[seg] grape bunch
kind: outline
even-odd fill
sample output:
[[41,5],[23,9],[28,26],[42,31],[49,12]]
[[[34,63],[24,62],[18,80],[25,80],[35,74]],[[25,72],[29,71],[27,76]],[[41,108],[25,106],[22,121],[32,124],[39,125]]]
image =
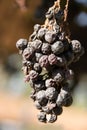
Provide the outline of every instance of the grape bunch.
[[69,80],[71,80],[72,79],[74,74],[72,70],[70,68],[69,70],[69,65],[74,62],[78,61],[78,60],[81,56],[83,53],[83,48],[78,40],[70,40],[67,35],[65,30],[61,29],[64,21],[64,11],[59,7],[58,2],[55,2],[54,6],[51,7],[46,14],[46,20],[44,25],[42,25],[36,24],[34,27],[34,31],[29,38],[29,42],[25,39],[21,39],[17,41],[16,46],[19,50],[19,52],[22,56],[23,60],[22,64],[23,64],[22,70],[23,70],[25,77],[25,82],[29,82],[29,83],[33,90],[30,96],[33,100],[35,104],[36,108],[40,110],[40,112],[37,117],[40,122],[41,122],[48,123],[46,122],[52,123],[56,121],[58,116],[63,112],[63,106],[67,107],[71,105],[73,101],[70,90],[69,84]]

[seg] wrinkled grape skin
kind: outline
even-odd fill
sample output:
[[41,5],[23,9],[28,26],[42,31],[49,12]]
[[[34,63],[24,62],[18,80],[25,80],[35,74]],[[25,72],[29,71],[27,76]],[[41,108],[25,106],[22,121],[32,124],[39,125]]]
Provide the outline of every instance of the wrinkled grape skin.
[[69,68],[70,64],[77,61],[82,55],[84,51],[83,47],[82,47],[80,42],[77,40],[72,40],[68,37],[67,32],[68,31],[66,26],[67,24],[64,20],[64,10],[60,10],[62,9],[58,7],[60,6],[55,2],[54,6],[50,8],[46,14],[46,19],[44,24],[43,25],[37,24],[34,25],[34,31],[30,36],[28,41],[25,39],[20,39],[16,42],[16,46],[19,50],[19,54],[21,54],[23,59],[22,64],[23,65],[22,70],[24,74],[24,78],[26,83],[27,81],[33,90],[30,96],[34,102],[36,107],[40,112],[37,117],[40,122],[47,123],[53,123],[57,120],[58,116],[62,114],[63,110],[63,107],[67,107],[71,105],[73,103],[73,99],[71,95],[69,83],[72,79],[74,75],[73,71]]

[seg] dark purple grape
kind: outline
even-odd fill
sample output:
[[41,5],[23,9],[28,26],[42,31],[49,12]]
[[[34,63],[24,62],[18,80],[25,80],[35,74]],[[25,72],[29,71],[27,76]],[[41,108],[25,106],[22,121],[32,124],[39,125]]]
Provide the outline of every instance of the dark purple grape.
[[56,83],[55,80],[50,78],[51,79],[47,79],[45,82],[45,85],[47,88],[52,87],[56,87]]
[[56,115],[61,115],[63,111],[63,109],[64,108],[60,107],[55,106],[57,107],[53,108],[52,112]]
[[42,41],[35,39],[37,40],[33,41],[34,42],[30,45],[33,47],[34,47],[36,52],[40,52],[42,44]]
[[33,67],[35,71],[38,71],[36,72],[41,73],[42,69],[39,63],[35,63]]
[[34,55],[34,51],[35,51],[33,47],[28,47],[30,48],[25,48],[23,52],[23,58],[27,60],[31,60]]
[[62,98],[61,94],[59,94],[56,101],[57,106],[59,107],[63,106],[63,96]]
[[37,36],[38,34],[38,38],[43,39],[47,30],[46,28],[41,28],[38,32]]
[[70,88],[68,83],[67,83],[63,84],[63,85],[60,91],[60,95],[64,98],[62,99],[65,99],[70,96]]
[[20,50],[24,50],[27,46],[28,42],[26,39],[19,39],[16,43],[16,47]]
[[53,114],[50,114],[48,118],[47,119],[48,122],[50,123],[54,123],[57,119],[57,115]]
[[28,67],[27,68],[28,73],[33,67],[33,63],[30,61],[23,60],[23,62],[22,62],[24,67]]
[[73,101],[73,100],[72,96],[70,96],[65,99],[64,100],[63,106],[68,107],[72,105]]
[[44,112],[40,112],[37,116],[39,121],[42,122],[46,123],[46,113]]
[[48,56],[47,55],[44,55],[39,59],[39,63],[41,67],[43,67],[47,68],[49,65]]
[[56,99],[58,94],[57,90],[53,87],[50,87],[46,89],[45,93],[46,97],[50,100]]
[[48,100],[47,99],[45,94],[45,90],[40,90],[42,91],[37,92],[36,96],[36,100],[40,103],[41,106],[45,106],[46,105]]
[[51,65],[56,65],[57,63],[57,56],[53,54],[51,54],[48,56],[48,60],[50,64]]
[[43,54],[39,53],[36,52],[35,55],[36,61],[39,62],[39,60]]
[[56,38],[56,33],[53,31],[47,31],[45,35],[45,38],[46,42],[51,43],[53,43]]
[[42,108],[39,102],[36,100],[35,103],[36,108],[40,110],[41,108],[42,110]]
[[52,76],[56,82],[58,84],[62,82],[64,78],[64,75],[62,70],[55,69],[52,73]]
[[62,42],[61,41],[57,41],[53,44],[52,44],[51,48],[53,53],[55,54],[59,54],[63,52],[64,50],[64,46]]
[[42,106],[42,111],[46,112],[46,114],[49,114],[51,111],[48,106],[44,106],[43,108]]
[[[57,100],[56,101],[58,107],[62,106],[66,106],[64,105],[69,103],[68,102],[68,101],[71,96],[70,95],[70,89],[66,86],[62,87],[62,88],[59,95],[58,96]],[[67,106],[68,106],[69,105],[67,105]]]
[[36,71],[32,70],[29,72],[29,74],[30,80],[35,81],[37,80],[39,75],[38,74]]
[[43,54],[49,54],[51,52],[51,48],[50,44],[46,43],[43,43],[41,50]]
[[81,43],[77,40],[72,40],[71,43],[71,47],[73,52],[76,53],[77,53],[81,51]]
[[45,88],[44,82],[42,81],[38,81],[34,83],[34,89],[37,91],[44,90]]
[[53,26],[53,30],[57,33],[59,33],[60,29],[60,26],[58,24],[54,24]]
[[47,113],[49,114],[49,112],[50,114],[53,109],[54,107],[55,109],[56,103],[48,103],[46,106],[42,107],[42,110]]

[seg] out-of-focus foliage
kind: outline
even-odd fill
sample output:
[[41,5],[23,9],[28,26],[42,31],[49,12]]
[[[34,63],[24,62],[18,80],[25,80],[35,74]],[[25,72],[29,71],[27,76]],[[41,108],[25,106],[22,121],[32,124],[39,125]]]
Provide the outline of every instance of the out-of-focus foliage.
[[[17,52],[17,50],[15,46],[16,41],[20,38],[23,37],[28,39],[29,34],[32,32],[33,24],[35,24],[36,23],[33,16],[34,16],[34,13],[35,9],[39,3],[39,0],[37,1],[27,0],[27,7],[23,9],[27,9],[26,10],[22,10],[22,7],[19,6],[17,2],[17,0],[16,1],[14,0],[1,0],[0,3],[0,58],[4,59],[5,57],[6,59],[8,55],[11,54],[15,52]],[[3,54],[3,57],[2,56]]]

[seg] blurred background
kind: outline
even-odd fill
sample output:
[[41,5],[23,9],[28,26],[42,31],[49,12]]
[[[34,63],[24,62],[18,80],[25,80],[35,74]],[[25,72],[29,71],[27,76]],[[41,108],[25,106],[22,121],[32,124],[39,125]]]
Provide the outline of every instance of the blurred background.
[[80,40],[85,50],[85,54],[81,57],[80,61],[71,65],[70,67],[74,70],[75,74],[75,78],[72,82],[73,85],[72,92],[73,97],[74,101],[72,106],[68,108],[64,108],[64,112],[63,113],[59,118],[57,122],[53,124],[49,124],[45,125],[37,121],[37,117],[36,117],[38,112],[29,96],[31,89],[28,84],[25,84],[23,78],[23,74],[21,70],[21,58],[15,45],[16,41],[21,38],[26,38],[27,40],[29,36],[33,31],[33,25],[37,23],[41,23],[40,24],[44,23],[45,18],[45,14],[49,7],[52,6],[55,0],[4,0],[0,0],[0,130],[35,130],[33,129],[38,130],[40,129],[45,130],[51,129],[50,130],[54,129],[57,130],[87,130],[87,59],[87,5],[87,0],[70,0],[69,5],[68,19],[70,31],[71,31],[71,39],[75,39]]

